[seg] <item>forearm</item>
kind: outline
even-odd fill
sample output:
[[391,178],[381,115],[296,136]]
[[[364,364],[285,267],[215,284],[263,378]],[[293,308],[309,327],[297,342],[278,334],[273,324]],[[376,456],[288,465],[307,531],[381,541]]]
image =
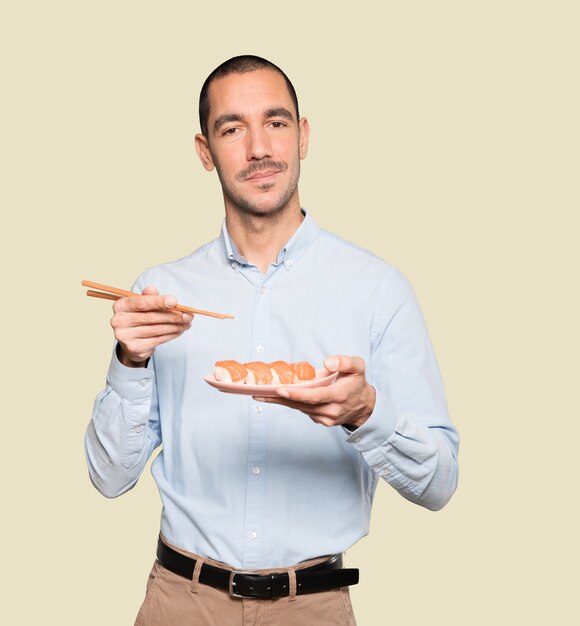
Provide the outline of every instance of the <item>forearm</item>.
[[359,451],[373,470],[407,499],[431,510],[438,510],[448,502],[457,487],[459,436],[448,415],[445,393],[436,359],[419,305],[410,284],[400,272],[396,271],[388,284],[382,303],[377,307],[373,333],[373,349],[369,380],[376,390],[376,403],[370,418],[347,438]]
[[85,448],[89,474],[94,485],[106,497],[115,497],[132,488],[138,480],[151,453],[159,443],[159,438],[155,427],[153,393],[153,373],[143,368],[128,371],[114,356],[109,371],[107,388],[98,395],[94,405],[93,414],[85,435]]
[[377,392],[377,405],[370,419],[360,428],[355,430],[347,439],[360,452],[374,472],[393,487],[405,498],[430,510],[438,510],[447,504],[456,489],[458,478],[458,467],[457,458],[458,436],[450,422],[443,416],[433,418],[431,424],[427,425],[425,419],[418,419],[402,415],[383,393]]

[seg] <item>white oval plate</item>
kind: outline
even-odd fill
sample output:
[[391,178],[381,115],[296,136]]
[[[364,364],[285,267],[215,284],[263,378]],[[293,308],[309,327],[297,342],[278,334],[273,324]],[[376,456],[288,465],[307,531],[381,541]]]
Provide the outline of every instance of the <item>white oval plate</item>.
[[293,388],[311,388],[327,386],[333,383],[338,376],[338,372],[331,373],[325,369],[316,369],[316,374],[314,379],[306,382],[284,385],[250,385],[242,383],[233,383],[220,381],[216,380],[213,373],[203,377],[205,381],[212,386],[225,393],[230,393],[242,395],[253,395],[263,397],[273,397],[277,396],[277,390],[282,387]]

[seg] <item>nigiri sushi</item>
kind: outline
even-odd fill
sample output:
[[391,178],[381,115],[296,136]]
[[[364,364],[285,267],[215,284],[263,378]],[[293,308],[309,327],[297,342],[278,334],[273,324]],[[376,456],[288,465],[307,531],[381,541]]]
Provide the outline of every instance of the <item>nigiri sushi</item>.
[[244,364],[244,366],[247,370],[246,383],[254,385],[267,385],[272,383],[273,375],[270,368],[267,363],[256,361],[258,362],[249,362]]
[[294,383],[302,382],[314,379],[316,374],[313,366],[308,362],[304,361],[302,362],[298,362],[293,364],[295,374]]
[[272,384],[284,384],[282,385],[293,384],[295,375],[294,368],[291,364],[284,361],[276,361],[269,364],[271,370],[273,375],[273,379]]
[[244,383],[248,373],[247,369],[240,363],[234,360],[223,360],[215,363],[214,375],[216,380],[226,382],[235,382]]
[[313,380],[316,374],[314,367],[308,362],[289,363],[285,361],[275,361],[269,364],[257,361],[243,364],[234,360],[223,360],[215,362],[214,376],[217,381],[232,383],[258,385],[288,385]]

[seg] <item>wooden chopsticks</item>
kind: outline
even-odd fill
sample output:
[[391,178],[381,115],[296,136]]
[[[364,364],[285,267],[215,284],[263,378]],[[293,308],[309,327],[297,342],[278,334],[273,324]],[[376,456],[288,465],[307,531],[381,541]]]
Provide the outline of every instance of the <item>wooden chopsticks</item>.
[[[117,300],[123,297],[128,297],[142,295],[137,293],[85,280],[83,280],[81,285],[93,288],[86,291],[86,295],[109,300]],[[234,319],[234,315],[225,314],[202,310],[178,304],[173,309],[186,313],[202,315],[222,319]]]

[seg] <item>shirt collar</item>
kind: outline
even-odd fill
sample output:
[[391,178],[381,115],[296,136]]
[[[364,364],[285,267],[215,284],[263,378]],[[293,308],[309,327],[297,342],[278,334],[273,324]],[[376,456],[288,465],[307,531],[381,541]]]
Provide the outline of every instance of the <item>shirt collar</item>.
[[240,265],[244,265],[248,264],[247,259],[241,255],[235,244],[231,238],[227,229],[226,220],[224,217],[221,229],[221,237],[222,245],[228,261],[231,263],[236,263]]
[[[320,232],[320,228],[315,221],[305,209],[301,209],[304,216],[303,221],[286,244],[280,251],[274,264],[276,266],[283,264],[287,270],[290,270],[306,251],[314,241]],[[227,229],[226,219],[224,219],[222,225],[220,238],[224,252],[229,263],[236,269],[242,266],[249,265],[248,261],[239,251],[231,238]]]

